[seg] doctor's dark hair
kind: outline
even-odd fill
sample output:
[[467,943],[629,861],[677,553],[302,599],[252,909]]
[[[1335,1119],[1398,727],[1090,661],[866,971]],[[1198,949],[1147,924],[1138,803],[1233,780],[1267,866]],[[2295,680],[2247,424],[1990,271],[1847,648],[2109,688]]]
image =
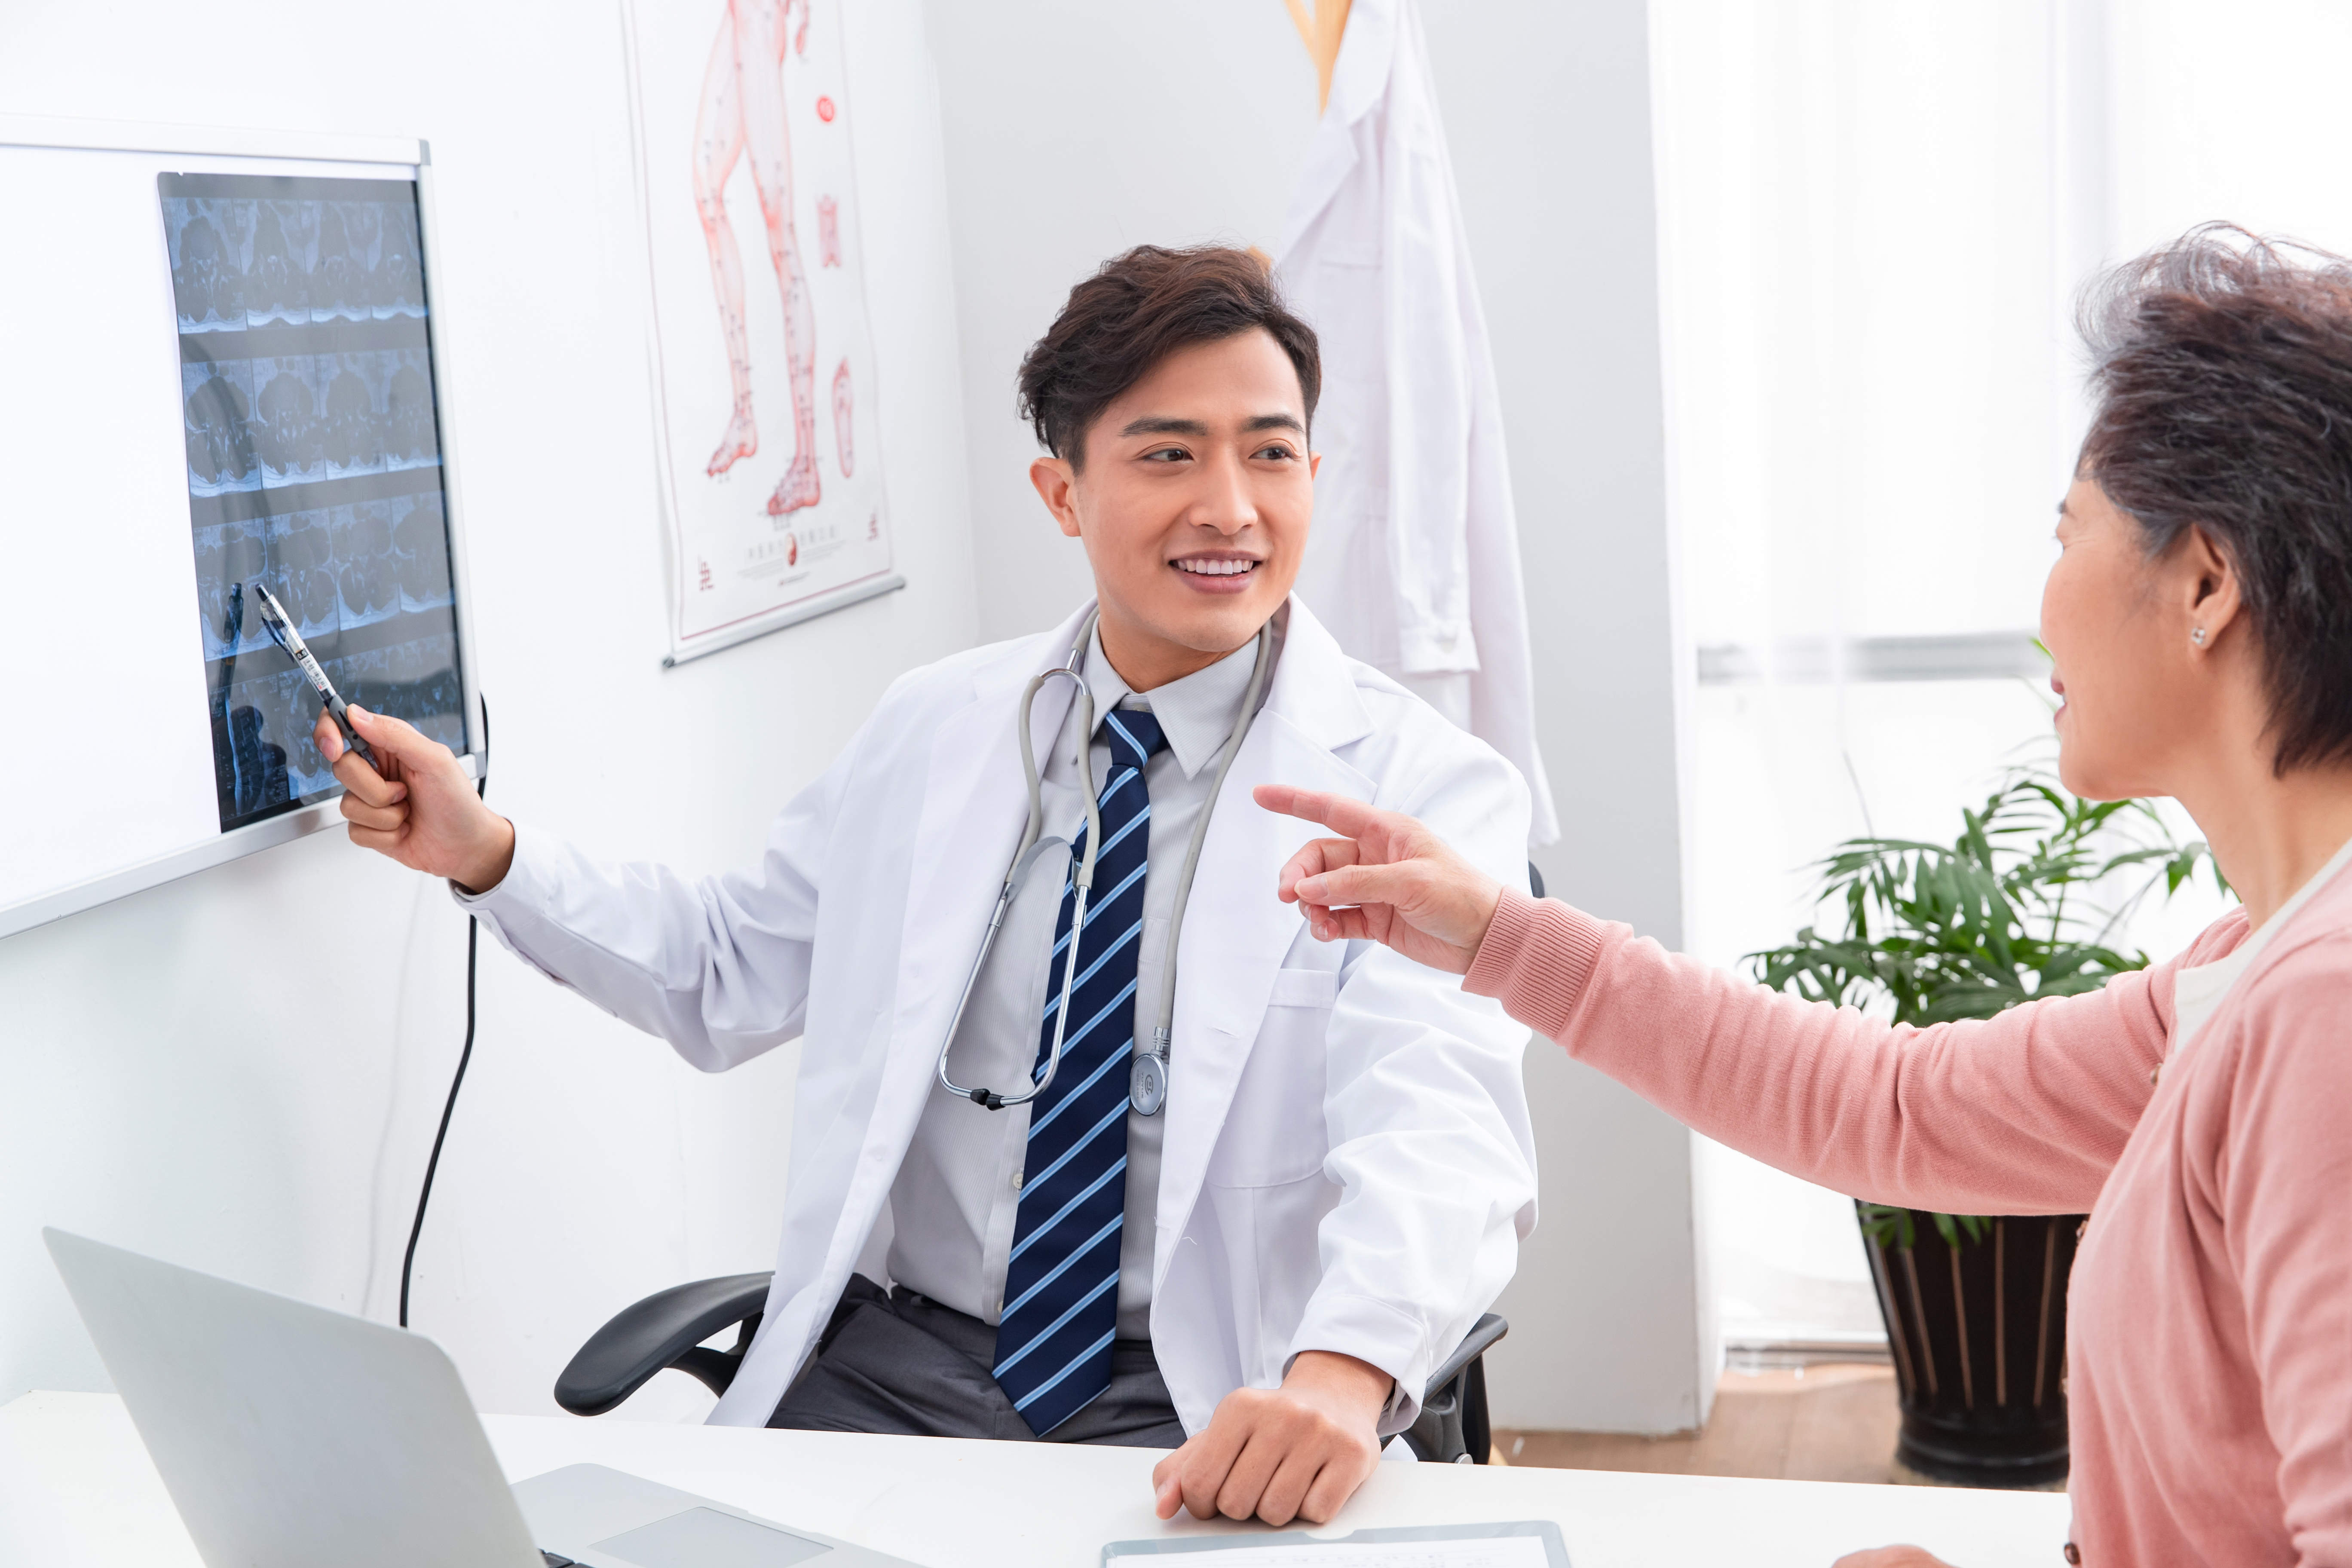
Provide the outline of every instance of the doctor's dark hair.
[[1106,408],[1172,352],[1258,330],[1268,332],[1289,358],[1298,376],[1306,417],[1310,427],[1320,390],[1319,353],[1315,331],[1286,308],[1265,265],[1254,252],[1218,246],[1179,249],[1145,245],[1115,257],[1074,288],[1050,329],[1025,354],[1018,375],[1019,410],[1047,450],[1083,468],[1085,433]]
[[2149,558],[2164,553],[2189,527],[2200,527],[2237,570],[2267,687],[2274,772],[2352,760],[2352,261],[2289,241],[2264,239],[2230,224],[2208,224],[2091,283],[2077,315],[2090,353],[2095,411],[2078,468],[2138,523]]

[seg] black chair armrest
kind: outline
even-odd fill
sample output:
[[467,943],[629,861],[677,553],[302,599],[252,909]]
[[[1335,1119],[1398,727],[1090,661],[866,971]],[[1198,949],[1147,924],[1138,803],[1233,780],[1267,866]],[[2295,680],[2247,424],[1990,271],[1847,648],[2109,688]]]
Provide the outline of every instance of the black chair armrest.
[[1489,1312],[1482,1316],[1451,1355],[1433,1371],[1430,1379],[1426,1398],[1433,1401],[1439,1397],[1442,1390],[1454,1380],[1461,1372],[1507,1334],[1508,1321],[1498,1314]]
[[[554,1392],[558,1405],[572,1414],[591,1417],[615,1408],[658,1372],[673,1367],[695,1376],[718,1395],[726,1393],[761,1321],[773,1274],[765,1272],[694,1281],[656,1293],[622,1310],[589,1338],[558,1377]],[[1486,1463],[1490,1445],[1482,1354],[1509,1331],[1506,1319],[1487,1312],[1431,1375],[1419,1417],[1403,1436],[1423,1461]],[[740,1325],[736,1343],[724,1352],[700,1343],[732,1324]]]
[[1433,1372],[1424,1394],[1422,1410],[1413,1426],[1402,1435],[1419,1459],[1424,1462],[1486,1464],[1491,1444],[1482,1354],[1508,1333],[1508,1322],[1497,1313],[1484,1314],[1459,1345]]
[[[660,1370],[675,1366],[692,1374],[717,1394],[725,1394],[763,1312],[772,1274],[764,1272],[699,1280],[666,1289],[625,1308],[590,1337],[560,1374],[553,1392],[559,1405],[574,1414],[593,1416],[616,1407]],[[727,1352],[702,1347],[700,1342],[738,1322],[742,1325],[735,1346]]]

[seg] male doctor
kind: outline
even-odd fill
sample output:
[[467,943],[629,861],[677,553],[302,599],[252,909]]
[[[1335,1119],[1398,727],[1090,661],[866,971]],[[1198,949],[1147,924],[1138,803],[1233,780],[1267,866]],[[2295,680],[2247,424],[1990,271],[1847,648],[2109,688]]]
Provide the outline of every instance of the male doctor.
[[[1052,632],[962,653],[899,678],[830,770],[782,810],[754,867],[691,882],[656,864],[614,865],[482,806],[446,751],[393,718],[351,710],[384,772],[343,750],[322,719],[354,841],[439,877],[522,960],[715,1071],[803,1037],[783,1233],[762,1324],[713,1420],[746,1425],[1175,1447],[1153,1474],[1160,1512],[1326,1521],[1368,1477],[1386,1438],[1412,1423],[1426,1379],[1506,1284],[1533,1218],[1533,1158],[1519,1066],[1526,1032],[1454,981],[1373,943],[1318,944],[1268,891],[1298,835],[1250,798],[1260,782],[1336,791],[1427,822],[1498,879],[1520,875],[1529,802],[1517,772],[1385,677],[1347,658],[1291,591],[1312,517],[1317,341],[1245,252],[1141,247],[1083,281],[1021,368],[1022,404],[1047,450],[1030,475],[1050,514],[1087,552],[1097,595]],[[1046,679],[1028,711],[1046,844],[977,975],[972,968],[1029,813],[1021,732],[1025,688],[1075,655],[1096,724],[1081,735],[1073,681]],[[1077,783],[1087,746],[1101,836],[1075,962],[1066,951],[1087,818]],[[1171,951],[1176,987],[1163,1100],[1130,1081],[1154,1037]],[[1210,816],[1175,947],[1168,938],[1194,826]],[[1261,704],[1211,802],[1262,655]],[[887,1228],[887,1284],[853,1272]]]

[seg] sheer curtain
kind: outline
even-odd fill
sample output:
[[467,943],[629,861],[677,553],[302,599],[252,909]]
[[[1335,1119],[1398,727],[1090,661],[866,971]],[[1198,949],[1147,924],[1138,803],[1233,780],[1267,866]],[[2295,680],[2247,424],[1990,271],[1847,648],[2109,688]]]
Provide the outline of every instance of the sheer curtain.
[[[1808,867],[1840,839],[1866,831],[1948,841],[2006,763],[2050,752],[2046,668],[2032,643],[2054,518],[2084,421],[2071,299],[2108,246],[2106,36],[2098,7],[2065,0],[1892,5],[1872,0],[1652,0],[1670,497],[1686,655],[1686,942],[1697,956],[1729,964],[1812,921]],[[1727,1345],[1876,1343],[1882,1333],[1849,1201],[1709,1144],[1700,1154],[1708,1252]]]

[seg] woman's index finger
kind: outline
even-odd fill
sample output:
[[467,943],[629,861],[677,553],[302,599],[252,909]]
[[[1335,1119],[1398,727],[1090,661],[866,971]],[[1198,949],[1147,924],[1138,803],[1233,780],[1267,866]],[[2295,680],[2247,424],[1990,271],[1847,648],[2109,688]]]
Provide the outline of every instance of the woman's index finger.
[[1261,784],[1253,789],[1254,799],[1264,808],[1321,825],[1350,838],[1357,837],[1374,826],[1379,814],[1366,805],[1338,794],[1307,790],[1286,784]]

